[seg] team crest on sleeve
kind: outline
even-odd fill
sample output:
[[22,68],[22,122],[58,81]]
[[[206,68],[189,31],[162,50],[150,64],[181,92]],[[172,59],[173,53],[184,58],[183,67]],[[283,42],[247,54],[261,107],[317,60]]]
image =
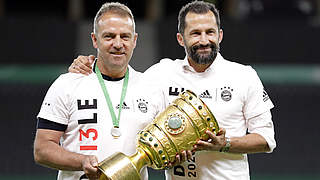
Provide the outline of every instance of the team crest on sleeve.
[[148,109],[148,102],[143,99],[138,99],[137,101],[138,105],[138,109],[143,113],[147,113]]
[[220,88],[221,92],[221,99],[227,102],[231,100],[232,99],[232,95],[233,89],[229,87],[228,87],[224,86],[226,87]]
[[265,102],[269,100],[270,99],[268,94],[267,93],[265,89],[263,91],[263,101]]

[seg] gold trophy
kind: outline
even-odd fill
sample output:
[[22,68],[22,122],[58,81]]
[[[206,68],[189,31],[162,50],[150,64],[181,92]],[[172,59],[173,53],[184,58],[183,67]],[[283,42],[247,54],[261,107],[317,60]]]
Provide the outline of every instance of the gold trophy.
[[191,91],[188,90],[179,94],[178,98],[173,101],[167,108],[154,119],[152,123],[145,127],[138,135],[138,139],[137,152],[133,155],[129,157],[120,152],[116,153],[99,163],[98,167],[101,172],[100,180],[140,180],[140,171],[145,165],[154,169],[167,169],[169,162],[173,162],[177,153],[179,153],[183,150],[191,150],[198,139],[206,140],[210,137],[204,131],[209,130],[217,133],[219,129],[218,123],[210,110],[201,99],[200,99]]

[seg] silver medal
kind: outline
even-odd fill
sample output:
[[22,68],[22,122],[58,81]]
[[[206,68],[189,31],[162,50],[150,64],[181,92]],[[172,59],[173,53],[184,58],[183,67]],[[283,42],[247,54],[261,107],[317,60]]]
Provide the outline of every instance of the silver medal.
[[116,127],[112,127],[111,130],[111,135],[116,138],[120,137],[121,135],[121,133],[120,128]]

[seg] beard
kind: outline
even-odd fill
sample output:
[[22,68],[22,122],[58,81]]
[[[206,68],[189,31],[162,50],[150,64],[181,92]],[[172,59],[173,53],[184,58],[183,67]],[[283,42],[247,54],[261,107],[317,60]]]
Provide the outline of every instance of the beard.
[[[211,64],[214,60],[216,58],[217,54],[219,51],[219,46],[214,43],[210,43],[206,45],[195,45],[190,47],[187,46],[186,48],[188,56],[195,62],[198,64]],[[198,49],[203,48],[208,48],[206,47],[210,47],[211,51],[209,53],[203,54],[197,52]]]

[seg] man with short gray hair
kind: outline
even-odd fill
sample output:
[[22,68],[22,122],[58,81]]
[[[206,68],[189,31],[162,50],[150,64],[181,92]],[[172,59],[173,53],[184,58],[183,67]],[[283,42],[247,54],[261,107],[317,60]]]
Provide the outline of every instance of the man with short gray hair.
[[[128,65],[137,41],[138,36],[135,32],[135,24],[133,16],[129,8],[122,4],[118,3],[105,3],[98,12],[94,20],[94,30],[91,34],[93,46],[97,49],[97,57],[94,62],[93,71],[96,72],[87,76],[71,73],[63,74],[52,84],[45,97],[38,116],[37,131],[34,144],[34,158],[36,162],[42,165],[59,170],[57,180],[64,180],[98,179],[100,175],[98,168],[98,163],[116,152],[121,152],[127,155],[132,155],[136,150],[136,134],[149,123],[132,117],[139,111],[136,94],[136,85],[141,74]],[[141,178],[147,180],[147,167],[141,170]]]

